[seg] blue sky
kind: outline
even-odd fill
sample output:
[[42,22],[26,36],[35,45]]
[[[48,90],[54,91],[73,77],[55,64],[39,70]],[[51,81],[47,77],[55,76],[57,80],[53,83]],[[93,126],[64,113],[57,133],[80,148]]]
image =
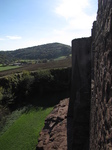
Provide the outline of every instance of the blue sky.
[[66,44],[71,45],[71,40],[75,38],[85,37],[90,36],[91,33],[92,23],[96,18],[97,8],[97,0],[44,0],[1,0],[0,3],[0,50],[13,50],[21,48],[39,45],[48,43],[57,42],[63,43]]

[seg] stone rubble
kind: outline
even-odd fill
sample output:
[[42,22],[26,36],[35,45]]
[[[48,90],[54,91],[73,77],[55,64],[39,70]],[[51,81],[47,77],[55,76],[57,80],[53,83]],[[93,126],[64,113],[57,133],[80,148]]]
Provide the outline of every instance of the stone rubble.
[[61,100],[59,104],[55,106],[53,110],[48,116],[45,121],[45,125],[43,129],[40,134],[40,136],[38,140],[38,144],[36,148],[36,150],[67,150],[67,115],[68,109],[69,99],[64,99],[66,100]]

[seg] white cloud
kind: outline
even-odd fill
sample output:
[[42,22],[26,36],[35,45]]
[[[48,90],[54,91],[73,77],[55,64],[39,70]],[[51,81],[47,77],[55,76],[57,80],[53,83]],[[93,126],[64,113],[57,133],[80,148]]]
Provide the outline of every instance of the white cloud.
[[6,40],[4,38],[0,38],[0,41]]
[[80,14],[84,11],[83,10],[89,6],[89,4],[88,0],[60,0],[60,3],[58,7],[56,7],[55,12],[65,18],[68,19],[74,17],[72,18],[77,18],[79,15]]
[[13,40],[17,40],[23,38],[19,36],[6,36],[8,39]]
[[72,37],[70,38],[73,38],[73,34],[74,34],[74,38],[85,37],[86,35],[86,37],[91,35],[91,30],[93,21],[96,20],[96,12],[92,12],[92,3],[91,5],[90,0],[59,0],[60,3],[59,4],[56,8],[55,11],[56,14],[66,20],[66,24],[63,30],[63,27],[62,30],[60,28],[60,32],[58,29],[59,36],[63,31],[63,36],[65,33],[66,37],[68,35]]

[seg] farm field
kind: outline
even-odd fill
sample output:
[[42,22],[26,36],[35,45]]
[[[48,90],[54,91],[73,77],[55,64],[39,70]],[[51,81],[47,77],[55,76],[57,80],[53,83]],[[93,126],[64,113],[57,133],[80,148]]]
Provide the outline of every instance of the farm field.
[[71,67],[71,60],[72,62],[71,57],[68,58],[56,61],[50,61],[46,63],[31,64],[25,65],[21,67],[17,68],[13,68],[9,70],[3,70],[3,67],[2,70],[0,72],[0,77],[8,75],[15,73],[20,73],[25,70],[26,71],[34,71],[44,69],[49,69],[58,68]]
[[[0,137],[0,150],[31,150],[35,150],[36,146],[36,145],[38,142],[39,133],[42,129],[44,125],[44,121],[47,115],[51,112],[53,108],[51,107],[45,109],[41,108],[37,108],[33,107],[27,111],[20,115],[18,119],[15,120],[12,124]],[[20,112],[18,112],[16,111],[15,115]],[[9,124],[11,121],[10,119]],[[6,126],[8,126],[7,124]]]

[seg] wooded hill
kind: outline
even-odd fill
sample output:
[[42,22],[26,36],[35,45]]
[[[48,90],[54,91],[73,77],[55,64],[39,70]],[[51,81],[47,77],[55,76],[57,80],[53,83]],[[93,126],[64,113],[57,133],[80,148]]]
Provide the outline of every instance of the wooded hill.
[[23,59],[23,60],[27,59],[25,60],[35,60],[44,59],[48,59],[48,60],[57,58],[63,56],[69,56],[71,53],[71,47],[67,45],[59,43],[49,43],[51,44],[47,44],[31,47],[25,48],[12,51],[0,51],[0,63],[4,63],[11,62],[17,60]]

